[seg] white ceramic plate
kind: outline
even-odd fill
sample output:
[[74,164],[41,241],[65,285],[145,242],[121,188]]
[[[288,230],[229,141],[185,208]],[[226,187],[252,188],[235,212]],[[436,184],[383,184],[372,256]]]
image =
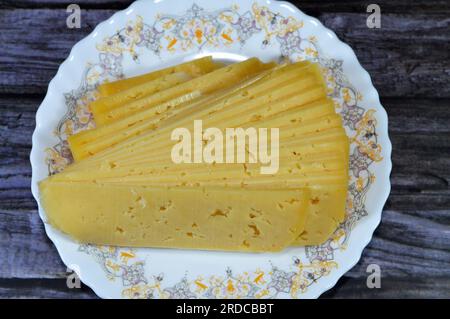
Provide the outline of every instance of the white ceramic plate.
[[67,135],[91,126],[92,120],[87,109],[87,103],[96,84],[105,80],[131,76],[205,55],[211,55],[220,60],[237,61],[256,56],[266,61],[288,55],[292,60],[308,59],[317,61],[324,67],[330,89],[329,94],[336,102],[337,111],[341,114],[352,142],[349,192],[347,218],[332,237],[324,245],[301,248],[290,248],[280,253],[254,254],[155,249],[134,249],[80,245],[45,222],[45,213],[40,206],[39,211],[48,235],[55,245],[64,263],[76,271],[83,282],[94,290],[100,297],[113,298],[315,298],[334,285],[343,274],[356,264],[380,221],[382,209],[390,191],[391,149],[387,127],[387,117],[368,74],[361,66],[351,48],[337,39],[336,35],[317,20],[304,14],[287,2],[242,0],[208,1],[142,0],[134,3],[126,10],[117,13],[108,20],[98,25],[92,33],[74,46],[68,59],[61,65],[55,78],[50,82],[47,94],[36,115],[36,124],[31,155],[33,194],[39,203],[37,182],[52,173],[62,170],[72,159],[65,140]]

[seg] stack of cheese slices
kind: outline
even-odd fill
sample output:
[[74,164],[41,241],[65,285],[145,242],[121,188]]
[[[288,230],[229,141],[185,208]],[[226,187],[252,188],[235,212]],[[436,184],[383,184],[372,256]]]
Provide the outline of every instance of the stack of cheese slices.
[[[328,239],[344,219],[348,181],[349,142],[339,115],[335,113],[334,102],[326,96],[326,87],[319,65],[305,61],[281,64],[264,63],[255,58],[226,66],[216,63],[209,56],[136,77],[103,84],[98,87],[98,98],[89,105],[97,127],[70,136],[68,140],[75,161],[63,171],[40,182],[40,201],[51,224],[81,242],[107,245],[259,252],[279,251],[289,246],[316,245]],[[261,174],[261,163],[248,160],[253,155],[248,146],[243,154],[238,148],[233,156],[244,158],[244,162],[197,161],[173,162],[173,132],[179,127],[195,132],[195,122],[200,120],[204,130],[211,127],[224,131],[228,128],[278,128],[279,168],[276,173]],[[201,145],[205,149],[213,140],[203,139]],[[192,159],[200,151],[192,146]],[[269,133],[267,143],[273,142]]]

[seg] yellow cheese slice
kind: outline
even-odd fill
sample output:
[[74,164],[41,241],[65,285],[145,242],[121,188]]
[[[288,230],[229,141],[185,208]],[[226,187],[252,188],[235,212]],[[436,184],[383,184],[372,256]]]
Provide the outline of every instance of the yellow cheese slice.
[[[76,156],[80,151],[76,150],[83,145],[96,140],[104,138],[116,138],[120,141],[122,141],[121,135],[130,136],[129,130],[135,130],[137,126],[142,130],[155,130],[159,124],[171,116],[189,108],[193,108],[205,105],[205,103],[214,103],[218,98],[235,90],[234,87],[231,89],[220,90],[218,94],[202,95],[200,91],[194,91],[163,103],[144,111],[133,114],[124,118],[103,126],[83,131],[69,137],[68,142],[76,160]],[[243,87],[252,81],[248,80],[238,86]],[[259,76],[263,76],[261,73]]]
[[347,187],[335,187],[330,186],[326,187],[311,187],[310,190],[310,204],[308,208],[308,215],[304,232],[293,242],[293,245],[299,246],[312,245],[319,245],[326,241],[335,231],[339,224],[343,222],[345,217],[347,192]]
[[[146,176],[130,176],[120,177],[102,178],[100,183],[108,184],[129,185],[139,185],[151,187],[161,187],[161,186],[174,188],[181,187],[214,187],[256,189],[277,189],[281,188],[292,189],[305,188],[313,186],[329,186],[331,185],[345,187],[348,185],[348,174],[342,170],[328,172],[325,176],[322,172],[316,173],[314,172],[306,174],[297,174],[299,176],[285,175],[281,178],[275,178],[272,176],[267,177],[262,175],[247,179],[244,177],[233,179],[223,180],[222,178],[218,179],[210,179],[182,181],[182,182],[176,180],[160,181],[149,180]],[[54,182],[68,182],[67,180],[63,181]]]
[[[140,118],[138,122],[129,123],[128,118],[115,122],[110,125],[106,125],[99,128],[81,131],[76,134],[69,136],[67,140],[75,161],[79,161],[84,158],[85,154],[83,151],[84,145],[97,139],[113,139],[111,146],[127,139],[131,131],[135,131],[137,126],[142,130],[153,130],[160,123],[172,115],[178,113],[184,109],[184,106],[194,101],[202,101],[205,99],[199,91],[195,91],[166,102],[157,107],[164,108],[164,112],[158,112],[154,114],[154,110],[149,110],[151,114],[148,118]],[[94,134],[101,130],[101,134]]]
[[[226,167],[227,171],[235,170],[240,171],[244,167],[258,167],[259,164],[178,164],[168,163],[171,159],[157,163],[150,163],[148,154],[142,160],[129,163],[117,161],[106,161],[95,167],[72,169],[66,169],[63,173],[50,177],[56,179],[65,180],[67,174],[74,174],[74,176],[83,176],[85,173],[85,179],[90,180],[95,177],[104,176],[131,175],[129,176],[143,175],[146,171],[159,176],[158,169],[165,173],[179,174],[187,177],[191,176],[193,180],[197,179],[198,174],[210,174],[216,169],[216,174],[220,174],[219,169]],[[342,134],[340,138],[323,135],[323,141],[314,141],[310,143],[300,141],[296,141],[290,145],[287,143],[282,145],[280,151],[280,172],[292,169],[292,173],[299,172],[299,165],[302,171],[309,171],[308,163],[315,161],[323,165],[323,174],[329,174],[326,172],[339,167],[348,171],[348,139],[344,133],[340,133]],[[146,176],[139,176],[140,180],[147,180]],[[222,172],[223,175],[227,176],[226,172]]]
[[[82,179],[89,180],[93,178],[121,176],[128,175],[127,179],[146,181],[157,178],[163,178],[158,175],[172,173],[170,174],[184,175],[185,179],[191,179],[195,181],[199,179],[199,174],[203,175],[207,174],[207,179],[213,180],[216,173],[215,179],[220,181],[224,176],[242,173],[242,167],[258,167],[259,164],[217,164],[213,165],[209,164],[173,164],[170,158],[165,161],[154,163],[149,162],[149,154],[140,161],[136,161],[129,163],[123,163],[119,161],[103,162],[100,166],[77,169],[67,169],[61,174],[56,175],[51,178],[64,180],[69,173]],[[282,144],[280,150],[280,171],[276,177],[285,178],[281,173],[292,171],[290,175],[298,176],[302,172],[310,172],[314,166],[317,169],[323,168],[322,174],[328,175],[330,171],[337,169],[342,170],[342,175],[347,179],[348,171],[348,162],[349,142],[347,137],[343,131],[339,137],[333,137],[330,133],[325,132],[319,134],[323,140],[319,140],[315,141],[314,138],[310,138],[310,142],[296,140],[291,143]],[[159,176],[148,178],[145,174],[150,173]],[[316,161],[317,165],[308,165]],[[253,179],[256,174],[250,175]],[[161,173],[157,174],[160,169]],[[166,179],[170,177],[165,176]]]
[[89,183],[54,183],[45,181],[40,184],[41,203],[51,224],[81,242],[86,243],[134,247],[184,248],[191,249],[257,252],[279,251],[290,245],[303,230],[306,216],[308,190],[252,190],[212,188],[152,188],[137,186],[106,185]]
[[[129,160],[121,161],[117,159],[99,163],[95,166],[84,167],[79,165],[77,171],[81,168],[89,172],[93,170],[92,174],[101,174],[105,167],[108,174],[112,172],[113,168],[116,173],[120,171],[127,172],[143,173],[139,168],[144,167],[147,171],[162,168],[160,167],[174,168],[176,171],[182,167],[189,167],[189,170],[195,170],[208,169],[213,166],[207,163],[189,164],[175,164],[171,157],[171,149],[167,148],[163,153],[149,152],[142,157],[137,157],[137,153]],[[285,165],[283,161],[288,163],[293,161],[294,164],[301,164],[302,160],[301,156],[308,156],[309,152],[303,152],[301,146],[308,140],[305,133],[312,132],[316,132],[317,126],[313,126],[313,130],[304,131],[304,138],[301,142],[299,138],[300,133],[296,132],[296,128],[292,128],[293,133],[289,133],[290,130],[285,130],[286,134],[286,138],[280,140],[279,157],[281,167]],[[340,137],[331,138],[327,139],[327,142],[335,141],[334,147],[329,150],[335,158],[339,158],[343,165],[348,165],[343,161],[347,158],[348,141],[342,129]],[[233,169],[234,164],[219,164],[216,166],[221,166],[226,165],[228,169]],[[338,125],[341,123],[338,115],[333,115],[338,118],[335,128],[339,130]],[[247,160],[254,155],[248,153],[247,149],[245,156]],[[299,132],[304,128],[308,128],[308,125],[298,128]],[[314,160],[324,159],[316,156]],[[328,117],[324,122],[329,125]],[[310,139],[314,140],[314,134]],[[224,161],[225,163],[225,156],[223,156]],[[304,159],[308,161],[312,159]],[[66,171],[74,171],[73,169]],[[192,155],[195,156],[195,151]],[[271,142],[269,137],[269,144]],[[321,123],[319,120],[317,123]]]
[[[315,155],[317,159],[320,159],[320,154],[333,152],[331,153],[341,156],[343,162],[348,163],[349,141],[342,128],[337,128],[322,132],[316,133],[308,137],[307,135],[301,139],[296,137],[284,141],[280,145],[279,150],[280,158],[285,160],[299,162],[311,156]],[[172,161],[171,155],[171,150],[167,150],[167,152],[163,153],[159,156],[154,155],[151,151],[143,152],[136,152],[134,157],[104,159],[91,165],[85,165],[84,161],[77,163],[66,168],[65,172],[74,172],[82,170],[95,171],[108,171],[113,167],[118,169],[123,168],[127,168],[131,170],[141,167],[157,167],[163,165],[170,167],[175,165]],[[190,170],[195,170],[196,165],[191,166]]]
[[[293,126],[291,121],[295,121],[296,117],[287,116],[279,117],[275,116],[264,121],[256,122],[258,123],[253,122],[251,127],[255,129],[263,128],[268,130],[268,142],[271,142],[270,129],[275,128],[279,130],[279,140],[281,144],[286,140],[291,140],[296,137],[301,137],[302,134],[323,132],[330,129],[342,127],[342,121],[340,116],[330,111],[329,114],[312,120],[304,124],[297,124]],[[94,155],[97,150],[99,152],[104,149],[110,149],[115,146],[114,141],[118,140],[115,137],[113,142],[110,138],[105,138],[97,143],[83,146],[78,146],[76,154],[73,156],[84,157],[79,153],[84,154],[88,153]],[[166,155],[171,153],[171,149],[176,142],[171,141],[171,136],[167,134],[166,136],[161,136],[160,138],[162,143],[158,142],[153,143],[151,153],[153,158],[157,158],[161,154]],[[236,127],[242,127],[246,129],[248,125],[236,125]],[[138,131],[130,133],[133,134],[140,135]],[[98,148],[92,148],[93,144]],[[122,137],[126,140],[126,135]]]
[[[147,123],[151,122],[150,128],[154,129],[163,126],[167,111],[173,112],[174,106],[181,110],[193,109],[177,117],[183,118],[197,111],[201,111],[208,107],[208,113],[214,112],[231,104],[236,104],[240,102],[248,100],[259,94],[263,94],[277,86],[291,82],[298,77],[299,69],[308,74],[313,73],[318,73],[315,66],[305,62],[300,62],[292,65],[286,65],[278,67],[272,70],[262,72],[248,80],[241,82],[236,85],[228,84],[216,93],[192,101],[189,97],[194,93],[195,98],[201,95],[200,91],[195,91],[174,99],[133,115],[98,128],[84,131],[69,137],[69,143],[75,154],[78,153],[75,148],[93,141],[110,136],[115,137],[126,134],[126,135],[132,135],[127,132],[131,129],[135,130],[136,124],[142,123],[140,129],[144,131],[149,128]],[[177,122],[176,118],[171,122]]]
[[[343,128],[337,127],[333,127],[322,131],[310,133],[304,133],[301,138],[297,136],[294,129],[284,131],[283,137],[279,142],[279,151],[281,155],[288,152],[303,152],[300,154],[306,154],[311,152],[315,153],[327,150],[321,144],[326,143],[330,151],[337,151],[341,150],[346,154],[349,152],[345,149],[348,147],[348,139]],[[172,161],[171,155],[172,147],[175,142],[173,144],[165,145],[157,145],[153,148],[150,146],[145,146],[128,149],[128,153],[122,153],[118,152],[110,156],[96,158],[92,156],[92,161],[87,162],[76,163],[67,169],[72,169],[84,167],[96,167],[95,165],[107,163],[112,163],[116,166],[133,165],[140,163],[160,163],[165,162],[167,163]],[[329,142],[336,142],[336,146],[332,146]],[[272,141],[269,137],[269,143]]]
[[[163,115],[152,119],[153,114],[145,114],[154,112],[149,110],[110,124],[106,125],[94,130],[82,132],[69,138],[69,142],[73,155],[76,160],[80,160],[118,143],[128,138],[164,127],[164,120],[170,117],[165,114],[166,110],[162,110],[158,109],[158,113],[163,113]],[[223,101],[225,98],[228,105],[232,104],[235,111],[244,108],[243,102],[252,100],[254,96],[270,89],[270,85],[275,86],[277,82],[271,81],[263,85],[248,89],[245,95],[236,95],[230,98],[228,94],[218,100]],[[223,110],[224,106],[219,103],[219,109],[211,112],[212,106],[208,105],[209,111],[202,107],[205,103],[210,104],[212,100],[205,98],[191,105],[203,111],[202,114],[193,115],[190,111],[183,113],[176,112],[179,118],[185,121],[189,118],[197,117],[198,120],[200,115],[207,116],[211,116]],[[302,83],[309,86],[314,84],[315,79],[305,73],[306,78],[296,86],[292,85],[283,91],[283,85],[278,84],[277,93],[288,94],[302,89]],[[308,96],[306,92],[294,102],[300,104],[313,94],[318,94],[313,92]],[[296,79],[292,78],[288,75],[300,76],[293,73],[285,72],[285,83],[289,83]],[[171,121],[173,127],[177,121],[176,119]],[[330,104],[324,107],[331,111]],[[252,101],[253,105],[257,105],[258,101]],[[265,115],[270,117],[270,111]],[[320,88],[314,92],[321,92]],[[222,122],[227,123],[226,118]],[[275,94],[274,98],[279,97]],[[229,110],[228,114],[233,111]],[[291,102],[294,100],[292,96]],[[136,124],[139,120],[140,124]]]
[[186,73],[172,73],[153,80],[149,82],[138,85],[109,96],[98,99],[90,103],[89,107],[94,116],[94,119],[100,114],[129,102],[136,100],[172,87],[190,80],[194,77]]
[[209,73],[168,89],[121,106],[100,114],[95,119],[96,125],[100,126],[117,120],[159,104],[194,91],[199,91],[205,94],[212,92],[232,83],[237,83],[244,79],[265,69],[273,68],[274,64],[264,64],[254,57],[245,61],[221,68]]
[[[341,154],[344,160],[348,161],[349,149],[349,142],[344,130],[341,128],[333,128],[325,131],[312,134],[304,134],[300,139],[296,137],[284,140],[280,143],[279,150],[280,156],[295,160],[299,161],[311,154],[318,154],[332,152],[337,154]],[[90,169],[95,171],[115,167],[119,168],[124,167],[135,167],[140,165],[144,165],[148,167],[164,163],[172,163],[171,150],[168,149],[159,155],[152,153],[156,150],[147,149],[140,149],[134,151],[132,156],[104,158],[94,162],[90,163],[86,160],[71,165],[66,168],[65,172]]]
[[98,86],[99,93],[104,97],[112,95],[124,90],[126,90],[133,86],[139,85],[159,78],[169,74],[181,72],[186,73],[192,76],[198,76],[212,71],[223,66],[213,61],[211,56],[207,56],[195,60],[162,69],[141,75],[116,81],[104,83]]
[[[125,167],[119,167],[111,166],[105,168],[69,171],[63,172],[52,177],[53,180],[65,181],[101,181],[105,178],[112,178],[128,176],[146,177],[148,181],[174,180],[183,181],[215,180],[224,181],[243,177],[250,179],[261,174],[261,164],[247,164],[243,163],[223,164],[177,164],[163,163],[152,165],[144,164]],[[274,174],[262,174],[267,177],[282,178],[285,176],[293,175],[298,176],[313,172],[320,172],[324,174],[333,171],[346,169],[347,163],[343,161],[341,154],[330,153],[326,155],[308,157],[300,161],[295,158],[281,156],[279,159],[279,170]]]
[[[345,208],[347,192],[347,185],[315,185],[304,188],[302,193],[286,189],[278,190],[279,185],[270,184],[266,187],[250,187],[219,188],[177,187],[167,188],[159,186],[141,186],[122,184],[106,184],[51,182],[41,184],[41,202],[51,223],[58,228],[83,242],[112,245],[227,250],[248,250],[239,245],[243,237],[234,234],[236,230],[245,229],[246,213],[265,213],[269,222],[277,227],[267,229],[260,224],[256,224],[257,228],[277,237],[288,229],[295,230],[288,235],[295,235],[281,244],[274,238],[266,238],[267,242],[264,246],[259,240],[249,241],[248,251],[275,251],[283,249],[287,245],[319,245],[328,239],[345,217]],[[208,222],[208,212],[223,212],[230,208],[239,215],[227,221],[231,224],[222,224],[220,233],[233,231],[233,237],[239,241],[228,242],[231,246],[220,246],[217,242],[226,240],[217,233],[217,226]],[[204,243],[191,242],[185,246],[177,241],[166,243],[156,236],[165,234],[183,241],[183,236],[178,236],[189,229],[190,222],[199,224],[212,231],[207,233],[196,233],[207,237]],[[289,203],[302,197],[303,207],[292,212]],[[167,210],[167,205],[174,208],[183,207],[169,216],[157,213]],[[175,231],[165,227],[161,228],[160,217],[175,226]],[[291,212],[288,217],[279,213],[287,209]],[[102,198],[114,198],[114,201],[106,201]],[[266,202],[270,202],[268,208],[264,209]],[[151,230],[151,234],[143,229]],[[304,205],[307,198],[308,205]]]
[[[96,116],[107,119],[103,127],[76,135],[69,141],[79,162],[40,183],[41,201],[52,224],[82,242],[143,247],[191,248],[196,249],[241,251],[278,251],[290,245],[319,245],[329,238],[344,218],[348,184],[349,141],[339,115],[335,113],[333,102],[326,97],[326,87],[318,66],[305,62],[275,67],[263,64],[255,58],[244,62],[212,72],[164,89],[148,89],[148,95],[134,101],[127,102],[133,94],[119,93],[125,99],[115,103],[97,102],[99,112]],[[172,129],[183,127],[194,132],[193,121],[202,119],[203,129],[213,126],[222,130],[228,127],[280,128],[279,165],[278,173],[267,175],[261,173],[262,163],[223,164],[217,163],[174,164],[170,155],[174,142],[171,138]],[[243,154],[248,158],[254,157],[253,150],[246,149]],[[147,81],[147,87],[152,87],[159,80]],[[175,79],[178,71],[169,73],[168,78]],[[219,224],[213,217],[226,217]],[[232,70],[236,73],[234,77],[227,78]],[[193,148],[192,155],[202,155]],[[192,98],[180,102],[186,95]],[[250,226],[246,217],[254,221]],[[105,198],[115,199],[105,203]],[[234,80],[227,88],[221,88]]]
[[[272,96],[273,100],[262,97],[253,99],[247,102],[241,103],[239,109],[233,108],[227,109],[220,112],[220,117],[213,115],[202,119],[205,127],[215,127],[219,128],[232,127],[239,127],[239,123],[253,122],[255,117],[263,116],[269,118],[270,116],[300,105],[304,105],[323,98],[324,92],[322,88],[316,87],[311,88],[305,87],[302,93],[294,93],[298,90],[302,90],[300,80],[293,84],[289,85],[284,88],[277,89],[272,92]],[[122,144],[122,149],[133,147],[137,147],[141,148],[147,145],[152,145],[152,148],[162,145],[166,145],[171,144],[170,135],[166,135],[166,138],[161,137],[162,132],[171,132],[171,129],[179,126],[193,129],[193,122],[187,122],[188,118],[181,123],[178,123],[165,127],[154,133],[152,131],[141,134],[134,139],[129,139]],[[85,145],[77,149],[78,153],[77,158],[84,158],[102,151],[111,144],[108,140],[99,140]],[[302,83],[306,85],[311,85],[309,80]],[[267,106],[263,112],[264,106]]]

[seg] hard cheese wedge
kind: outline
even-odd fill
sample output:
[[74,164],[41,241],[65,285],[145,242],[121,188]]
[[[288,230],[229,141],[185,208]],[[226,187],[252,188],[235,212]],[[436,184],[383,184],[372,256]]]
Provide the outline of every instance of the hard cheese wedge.
[[[250,99],[274,89],[285,83],[291,83],[294,79],[299,77],[299,72],[308,74],[313,73],[318,79],[317,70],[315,66],[305,62],[300,62],[293,65],[287,65],[262,72],[254,76],[247,80],[235,82],[233,81],[227,83],[218,91],[197,101],[187,103],[186,107],[192,109],[179,116],[181,119],[187,115],[196,115],[203,109],[208,108],[208,113],[215,112],[232,104],[235,104]],[[126,132],[127,128],[134,127],[136,123],[147,122],[154,116],[165,112],[171,106],[163,103],[142,112],[135,114],[128,114],[126,118],[93,130],[88,130],[72,136],[72,142],[76,142],[77,145],[82,145],[100,139],[111,136],[115,136],[119,132]]]
[[[192,107],[199,107],[206,103],[213,103],[217,98],[214,96],[203,96],[205,92],[209,92],[204,87],[200,90],[193,90],[199,83],[190,83],[180,87],[178,86],[153,95],[129,103],[122,106],[133,108],[145,108],[135,113],[129,114],[120,119],[112,121],[109,125],[104,125],[99,128],[82,132],[69,137],[68,141],[70,145],[74,159],[78,161],[97,152],[98,146],[94,145],[89,149],[85,151],[85,145],[91,142],[101,141],[112,132],[117,133],[112,136],[118,137],[110,142],[115,144],[130,136],[130,129],[140,133],[147,130],[154,130],[164,121],[172,116]],[[200,84],[205,80],[210,86],[219,85],[221,89],[221,97],[226,98],[234,90],[233,86],[238,83],[239,90],[255,81],[254,77],[248,81],[242,81],[247,77],[271,68],[273,64],[262,64],[258,61],[250,60],[238,65],[226,69],[225,76],[222,74],[215,74],[214,78],[201,79]],[[97,117],[95,122],[100,125],[103,121]],[[137,133],[131,133],[132,136]],[[139,127],[135,126],[140,123]]]
[[[279,154],[303,155],[311,153],[330,152],[338,152],[344,154],[344,156],[348,156],[348,139],[343,128],[331,128],[327,130],[311,134],[304,134],[301,139],[293,133],[293,137],[288,136],[280,141],[279,150]],[[152,165],[152,163],[162,163],[172,161],[171,153],[171,149],[164,146],[156,147],[155,148],[145,147],[130,150],[131,156],[122,156],[118,153],[107,157],[102,157],[87,163],[76,163],[68,168],[67,171],[90,168],[98,168],[104,166],[130,166],[138,164],[145,164]],[[236,150],[235,157],[242,152]],[[193,152],[194,156],[198,152]]]
[[130,88],[131,87],[145,83],[173,73],[178,73],[180,72],[188,74],[194,77],[210,72],[217,68],[222,67],[222,65],[214,62],[211,56],[207,56],[202,58],[191,61],[148,73],[138,76],[106,83],[99,85],[98,90],[102,97],[109,96]]
[[[289,83],[299,77],[298,72],[312,73],[317,77],[317,68],[306,62],[299,62],[294,65],[280,67],[259,74],[249,79],[236,84],[236,81],[228,81],[219,91],[205,97],[200,91],[194,91],[178,97],[172,100],[151,107],[141,112],[127,116],[122,119],[95,129],[85,131],[69,137],[69,142],[73,155],[76,160],[84,158],[86,153],[84,149],[86,144],[97,143],[104,145],[113,145],[127,138],[163,127],[169,123],[176,123],[182,119],[204,116],[206,108],[209,115],[232,105],[236,105],[272,90],[285,83]],[[99,146],[91,146],[91,150],[86,151],[90,154],[98,147],[103,147]],[[173,118],[173,114],[178,116]]]
[[[335,154],[340,154],[342,161],[348,161],[348,139],[342,128],[334,128],[313,134],[306,134],[300,139],[296,136],[289,138],[283,139],[279,146],[279,157],[285,159],[292,161],[301,161],[303,158],[313,154],[318,155],[331,152]],[[123,168],[138,171],[135,169],[144,166],[148,168],[166,166],[173,166],[175,170],[178,165],[173,164],[171,153],[171,149],[167,148],[159,153],[157,149],[136,149],[133,153],[132,157],[126,156],[121,158],[120,153],[115,157],[104,158],[90,163],[81,162],[73,164],[66,169],[65,172],[79,172],[84,171],[97,172],[115,170],[119,170]],[[195,170],[204,164],[192,165],[191,170]],[[236,159],[241,152],[235,152]],[[246,151],[246,158],[250,158]]]
[[[193,180],[197,182],[205,180],[227,181],[229,180],[238,179],[243,182],[252,180],[252,178],[261,174],[261,164],[217,164],[213,166],[209,164],[202,165],[194,169],[189,168],[193,166],[189,164],[180,164],[174,167],[166,165],[157,165],[149,167],[145,165],[141,165],[130,169],[126,168],[121,169],[99,170],[95,172],[91,170],[76,171],[58,175],[52,178],[53,180],[66,181],[103,181],[107,179],[126,177],[133,181],[133,177],[143,181],[153,182],[173,180],[181,182],[188,182]],[[330,155],[322,159],[306,159],[302,161],[294,161],[283,158],[280,158],[280,167],[276,173],[263,175],[267,178],[286,178],[294,175],[298,177],[317,172],[324,174],[339,171],[343,174],[346,172],[346,164],[341,160],[341,156],[337,155]]]
[[[213,165],[210,163],[198,163],[194,165],[187,163],[173,164],[169,149],[165,153],[163,152],[160,157],[154,155],[150,158],[144,154],[142,159],[131,162],[128,160],[112,159],[87,168],[79,168],[75,170],[67,170],[63,173],[52,177],[56,179],[70,178],[80,180],[96,178],[120,176],[146,176],[151,175],[155,177],[162,175],[173,174],[183,176],[187,179],[191,178],[193,173],[204,174],[208,174],[207,178],[231,176],[233,174],[251,176],[258,171],[265,165],[257,164],[252,164],[226,163],[225,159],[222,163],[217,163]],[[313,142],[305,147],[307,140],[303,141],[299,141],[297,137],[283,141],[279,149],[278,160],[279,169],[276,174],[278,176],[283,172],[287,172],[298,173],[314,167],[323,169],[324,171],[332,169],[347,169],[348,165],[348,140],[343,133],[334,139],[327,139],[327,142],[332,142],[332,146],[326,147],[326,151],[319,148],[320,144],[315,144]],[[245,151],[244,158],[249,159],[255,156]],[[238,153],[234,155],[236,159],[242,153]],[[307,146],[314,149],[308,151]],[[244,173],[243,168],[249,168]]]
[[97,125],[103,125],[125,117],[138,112],[149,108],[164,102],[189,93],[193,91],[199,91],[205,94],[212,92],[232,83],[236,83],[250,75],[257,73],[265,69],[273,67],[273,64],[263,64],[257,59],[253,58],[236,64],[224,67],[171,88],[157,93],[148,97],[143,98],[113,109],[105,113],[99,113],[95,120]]
[[339,224],[343,222],[345,217],[347,192],[348,190],[347,184],[339,187],[327,186],[329,187],[321,187],[313,186],[309,188],[310,194],[310,204],[308,207],[307,219],[304,232],[294,241],[293,245],[305,246],[306,245],[319,245],[326,241],[335,231]]
[[159,92],[190,80],[194,77],[186,73],[172,73],[146,83],[141,84],[119,92],[115,94],[95,100],[90,105],[90,110],[96,119],[101,113],[103,113],[127,103],[137,100],[146,96]]
[[[83,131],[68,137],[68,142],[75,161],[79,161],[89,156],[94,155],[94,153],[85,150],[88,144],[98,141],[104,141],[109,140],[108,145],[112,146],[131,137],[136,130],[152,130],[156,128],[158,124],[174,114],[177,114],[193,101],[197,102],[206,100],[199,91],[194,91],[163,103],[150,110],[146,110],[144,115],[129,117],[123,119],[102,127]],[[134,135],[139,135],[135,133]]]
[[[51,224],[82,242],[123,246],[141,246],[175,248],[190,248],[210,250],[222,250],[258,252],[282,250],[292,243],[302,231],[306,218],[308,191],[298,190],[251,190],[212,188],[205,189],[199,188],[172,189],[166,188],[149,188],[142,186],[124,186],[87,183],[63,183],[44,182],[40,183],[41,201]],[[70,201],[59,200],[71,197]]]
[[[288,137],[280,142],[279,153],[281,157],[287,156],[291,160],[300,160],[309,154],[317,154],[331,152],[342,155],[343,160],[348,161],[348,139],[343,128],[333,128],[323,131],[307,133],[297,137],[293,132],[293,137]],[[129,167],[133,169],[142,165],[147,167],[151,167],[155,165],[160,165],[179,166],[172,163],[170,148],[166,148],[159,152],[157,147],[147,149],[143,148],[131,150],[127,153],[120,153],[115,157],[99,159],[90,163],[85,163],[88,161],[83,161],[69,166],[66,171],[88,170],[95,171],[108,170],[115,168]],[[197,164],[190,169],[197,170]],[[302,131],[302,125],[298,128]]]
[[[154,79],[149,74],[144,84],[128,85],[127,89],[93,103],[98,112],[94,112],[98,128],[71,136],[69,142],[76,162],[63,172],[48,178],[40,184],[41,202],[52,224],[80,241],[101,244],[133,246],[262,252],[281,250],[291,245],[315,245],[325,242],[344,219],[348,183],[349,141],[339,115],[335,113],[334,102],[326,97],[327,90],[319,65],[307,62],[279,65],[265,64],[256,59],[249,60],[199,75],[180,70],[173,70]],[[262,145],[241,147],[233,141],[231,158],[223,153],[212,162],[202,159],[212,140],[201,135],[209,127],[224,132],[229,128],[255,130],[278,129],[279,148],[271,149],[276,137],[268,133],[266,150],[275,152],[277,170],[262,173],[271,163],[258,162]],[[172,152],[175,144],[186,138],[189,142],[186,147],[190,163],[175,163]],[[191,132],[193,139],[172,133],[179,127]],[[236,138],[223,134],[213,140],[222,139],[221,147]]]
[[[182,113],[178,114],[180,121],[175,120],[157,130],[151,129],[143,132],[138,126],[133,129],[140,134],[132,134],[131,137],[135,136],[137,138],[129,140],[128,144],[132,143],[135,148],[139,142],[141,148],[147,145],[152,145],[152,147],[163,144],[169,145],[171,142],[167,135],[162,137],[163,132],[169,132],[178,126],[185,127],[192,126],[193,119],[202,119],[205,126],[226,127],[238,127],[243,123],[251,123],[265,119],[269,119],[273,116],[281,112],[297,107],[308,104],[321,99],[324,95],[324,89],[321,87],[315,87],[314,77],[308,77],[296,80],[296,82],[279,87],[273,90],[270,98],[262,96],[248,99],[221,109],[209,114],[211,112],[209,108],[191,115]],[[82,145],[72,149],[75,157],[81,159],[100,152],[106,148],[117,144],[117,139],[98,139],[90,143]],[[226,103],[232,103],[228,99]],[[154,140],[158,140],[155,144]]]

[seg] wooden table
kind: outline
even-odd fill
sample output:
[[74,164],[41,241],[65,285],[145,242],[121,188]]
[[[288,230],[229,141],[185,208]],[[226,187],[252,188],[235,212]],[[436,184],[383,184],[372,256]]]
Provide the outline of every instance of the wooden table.
[[[370,73],[389,116],[389,131],[393,146],[392,192],[384,210],[382,222],[358,264],[342,278],[334,288],[322,296],[329,298],[450,298],[450,20],[450,1],[442,0],[395,1],[378,0],[382,13],[382,29],[369,29],[366,25],[366,6],[374,1],[310,1],[294,1],[300,9],[318,18],[354,49],[362,65]],[[126,8],[131,1],[105,0],[8,0],[0,2],[0,297],[13,298],[17,297],[38,298],[44,297],[91,298],[96,296],[89,288],[71,289],[66,288],[66,269],[45,233],[37,212],[37,206],[30,192],[31,169],[28,158],[31,147],[31,137],[35,124],[35,113],[46,92],[48,83],[75,43],[90,33],[95,25],[111,16],[117,10]],[[82,29],[68,29],[66,25],[66,6],[74,1],[82,8]],[[380,290],[366,288],[367,266],[373,263],[380,265],[382,277]]]

